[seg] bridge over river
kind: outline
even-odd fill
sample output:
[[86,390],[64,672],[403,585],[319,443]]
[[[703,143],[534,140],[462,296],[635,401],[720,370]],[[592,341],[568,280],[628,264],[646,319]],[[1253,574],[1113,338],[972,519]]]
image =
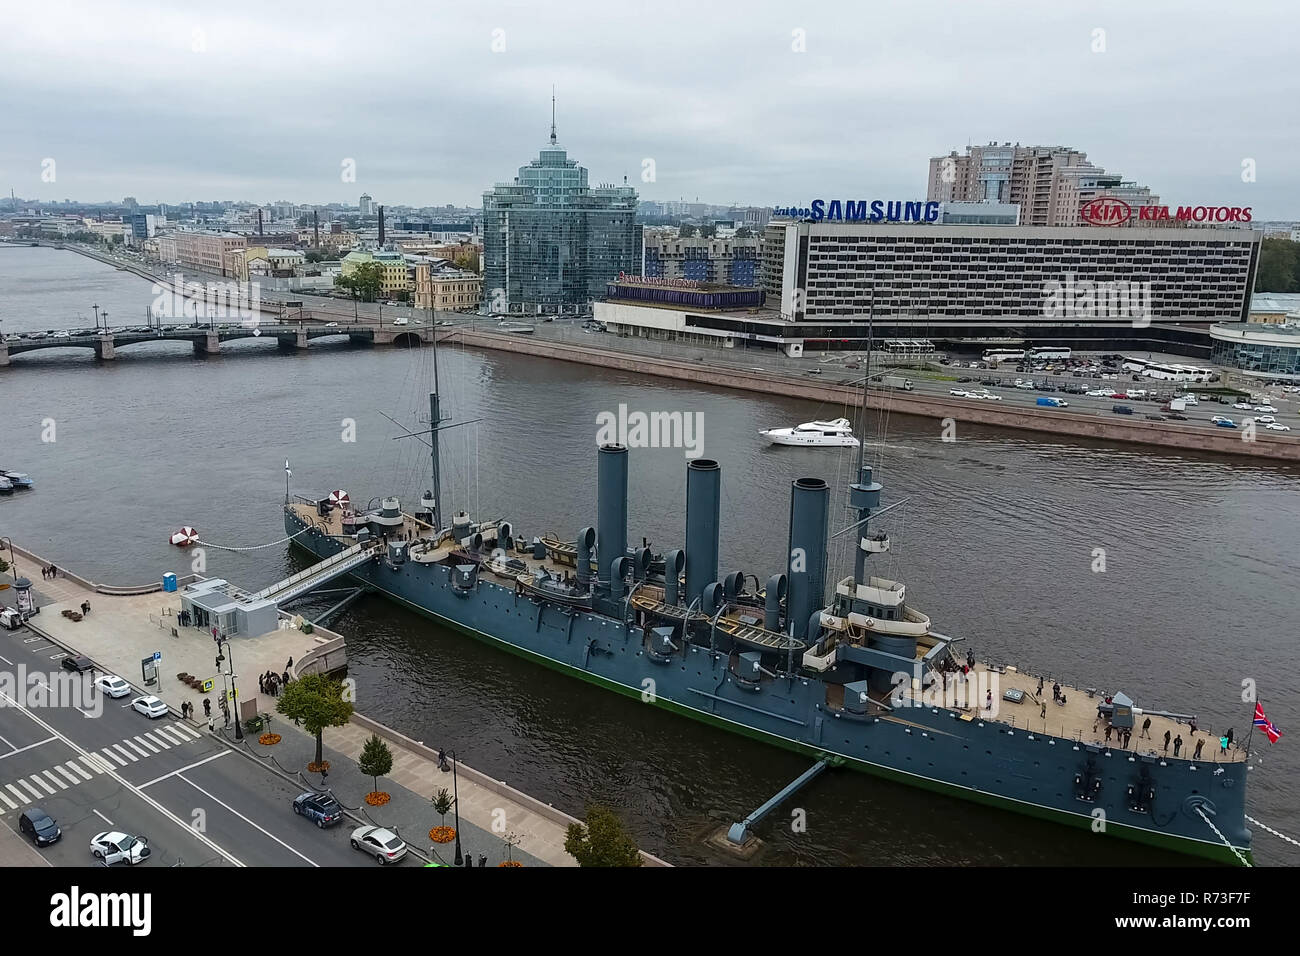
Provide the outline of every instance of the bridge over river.
[[169,341],[190,342],[197,354],[218,353],[223,342],[245,339],[273,339],[284,349],[307,349],[314,340],[345,338],[355,344],[412,347],[432,342],[433,329],[427,326],[398,326],[373,323],[349,323],[345,326],[333,323],[305,322],[250,322],[216,325],[166,327],[145,331],[113,330],[79,334],[30,333],[22,337],[7,337],[0,344],[0,367],[8,366],[14,356],[42,350],[72,348],[91,349],[100,360],[114,360],[120,348]]

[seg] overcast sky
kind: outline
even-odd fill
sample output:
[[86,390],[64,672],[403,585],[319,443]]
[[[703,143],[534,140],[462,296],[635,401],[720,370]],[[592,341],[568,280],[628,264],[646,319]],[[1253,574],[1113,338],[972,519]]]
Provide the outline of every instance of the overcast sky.
[[[1300,77],[1292,47],[1300,19],[1295,2],[1170,2],[787,0],[429,2],[177,3],[0,0],[0,188],[28,198],[165,202],[204,199],[355,203],[363,190],[384,204],[480,204],[483,189],[511,178],[548,138],[551,85],[557,88],[559,140],[599,183],[630,178],[644,199],[801,206],[814,197],[913,199],[924,194],[928,157],[989,140],[1074,145],[1107,170],[1152,186],[1168,204],[1252,205],[1257,219],[1300,219]],[[356,182],[341,179],[348,159],[356,161]],[[1255,182],[1243,182],[1244,160],[1254,160]],[[45,159],[53,159],[54,183],[41,180]],[[643,180],[645,160],[653,160],[654,181]]]

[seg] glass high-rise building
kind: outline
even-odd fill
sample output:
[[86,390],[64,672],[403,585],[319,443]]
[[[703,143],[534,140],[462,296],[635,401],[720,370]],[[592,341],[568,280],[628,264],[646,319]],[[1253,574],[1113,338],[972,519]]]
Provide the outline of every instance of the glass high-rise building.
[[483,195],[483,301],[490,313],[583,312],[605,293],[605,284],[622,273],[640,273],[642,250],[641,227],[634,222],[638,199],[635,190],[626,184],[588,187],[587,172],[558,145],[553,122],[549,145],[542,148],[537,158],[520,169],[513,183],[499,184]]

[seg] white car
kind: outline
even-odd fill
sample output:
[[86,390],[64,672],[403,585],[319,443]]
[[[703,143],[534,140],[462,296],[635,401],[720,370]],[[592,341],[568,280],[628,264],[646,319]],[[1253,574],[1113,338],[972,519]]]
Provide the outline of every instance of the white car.
[[1276,407],[1268,404],[1254,406],[1253,410],[1257,412],[1274,413],[1278,411]]
[[134,710],[152,719],[156,719],[167,715],[169,707],[161,700],[154,696],[141,696],[132,701],[131,705]]
[[113,675],[102,675],[95,680],[95,687],[109,697],[115,699],[127,696],[131,691],[130,685],[120,677]]
[[1253,406],[1247,402],[1238,402],[1233,405],[1234,408],[1242,410],[1252,410]]
[[1015,384],[1014,387],[1023,390],[1033,390],[1035,387],[1033,382],[1029,381],[1023,381]]
[[334,322],[326,323],[324,327],[328,328],[333,327],[338,327],[340,323]]
[[985,391],[984,392],[974,393],[970,393],[968,397],[983,400],[1001,400],[1001,396]]
[[965,390],[957,388],[952,388],[949,393],[950,395],[960,397],[970,397],[970,394]]
[[350,843],[353,848],[373,855],[380,864],[398,863],[407,853],[407,845],[391,830],[375,826],[362,826],[352,832]]
[[126,862],[132,865],[137,864],[148,858],[151,852],[146,840],[117,831],[107,831],[97,834],[90,842],[90,848],[93,856],[107,865],[119,862]]
[[1289,431],[1291,430],[1290,426],[1272,421],[1264,423],[1266,429],[1280,431]]
[[1254,418],[1254,421],[1260,424],[1272,424],[1276,423],[1276,418],[1271,415],[1261,415]]
[[1191,394],[1183,395],[1182,399],[1187,406],[1195,406],[1199,404],[1197,397]]
[[1092,397],[1109,397],[1113,393],[1108,389],[1094,389],[1086,392],[1086,395]]

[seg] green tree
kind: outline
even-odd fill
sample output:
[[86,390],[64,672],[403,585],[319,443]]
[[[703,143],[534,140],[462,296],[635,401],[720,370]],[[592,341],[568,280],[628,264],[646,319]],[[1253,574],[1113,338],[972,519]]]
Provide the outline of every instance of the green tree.
[[323,674],[307,674],[285,685],[276,707],[277,711],[304,728],[316,737],[315,764],[323,763],[323,728],[328,727],[339,727],[347,724],[353,713],[353,704],[343,698],[343,685]]
[[698,230],[696,226],[688,224],[684,224],[679,227],[679,238],[686,238],[693,237],[698,234]]
[[713,238],[716,232],[716,225],[709,223],[699,226],[699,235],[703,238]]
[[1270,238],[1262,240],[1259,263],[1257,272],[1256,291],[1265,292],[1286,293],[1300,291],[1300,244],[1283,238]]
[[384,741],[373,733],[364,746],[362,754],[358,762],[358,767],[363,774],[371,776],[374,782],[374,791],[378,792],[377,778],[388,774],[392,770],[393,758],[392,753]]
[[738,227],[735,232],[735,238],[751,238],[753,235],[753,231],[747,227]]
[[469,249],[455,256],[452,263],[458,268],[476,273],[480,272],[480,257],[477,249]]
[[434,810],[439,813],[441,825],[445,826],[445,816],[454,809],[455,802],[449,791],[445,787],[440,789],[432,796],[432,802]]
[[583,867],[637,867],[643,864],[635,843],[625,831],[619,818],[611,809],[598,805],[588,805],[585,824],[569,824],[563,848]]

